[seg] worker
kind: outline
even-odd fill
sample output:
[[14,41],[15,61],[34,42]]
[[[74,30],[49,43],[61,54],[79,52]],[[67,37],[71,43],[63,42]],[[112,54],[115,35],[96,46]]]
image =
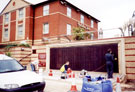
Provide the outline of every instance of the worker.
[[108,79],[113,78],[113,66],[114,56],[112,54],[112,50],[110,49],[108,49],[106,54],[105,55],[106,62],[106,66],[108,77]]
[[60,70],[62,73],[61,77],[67,78],[67,71],[69,67],[69,61],[68,61],[63,65],[62,66],[60,69]]

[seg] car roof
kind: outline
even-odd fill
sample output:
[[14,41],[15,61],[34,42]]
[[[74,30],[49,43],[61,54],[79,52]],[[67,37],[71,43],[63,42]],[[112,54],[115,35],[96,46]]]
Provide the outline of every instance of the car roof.
[[6,55],[2,54],[0,54],[0,60],[5,60],[14,59]]

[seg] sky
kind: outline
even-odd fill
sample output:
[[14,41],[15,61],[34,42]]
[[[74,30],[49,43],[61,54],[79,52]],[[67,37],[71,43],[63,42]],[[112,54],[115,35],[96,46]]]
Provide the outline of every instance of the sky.
[[[102,28],[104,32],[104,37],[113,37],[119,34],[120,34],[120,30],[116,29],[117,30],[109,30],[112,29],[117,28],[123,26],[123,24],[129,20],[132,16],[132,15],[135,10],[135,0],[66,0],[78,7],[94,17],[101,21],[99,24],[99,29]],[[0,13],[3,8],[7,4],[9,0],[0,0]],[[35,3],[39,1],[44,1],[42,0],[28,0],[26,1],[30,1],[34,3]]]

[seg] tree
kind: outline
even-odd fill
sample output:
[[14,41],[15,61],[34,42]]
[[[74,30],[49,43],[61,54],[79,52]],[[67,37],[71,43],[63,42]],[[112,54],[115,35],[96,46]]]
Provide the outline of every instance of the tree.
[[91,37],[91,33],[90,32],[86,32],[84,28],[78,27],[74,28],[73,29],[73,39],[76,40],[84,40],[92,38]]
[[133,14],[132,18],[128,19],[130,20],[125,23],[124,24],[123,26],[119,28],[124,36],[125,31],[128,31],[128,35],[131,36],[135,36],[135,14]]
[[85,32],[84,28],[76,27],[77,28],[73,28],[73,39],[76,40],[84,40],[84,36],[83,33]]

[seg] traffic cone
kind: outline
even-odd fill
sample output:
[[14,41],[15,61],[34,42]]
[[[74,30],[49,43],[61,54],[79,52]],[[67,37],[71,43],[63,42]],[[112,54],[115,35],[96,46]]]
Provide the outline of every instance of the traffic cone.
[[116,88],[116,92],[123,92],[121,90],[120,81],[119,77],[117,77],[117,81]]
[[70,90],[67,92],[79,92],[77,89],[75,82],[75,73],[73,73],[72,76],[72,84]]
[[72,71],[69,67],[67,71],[68,77],[69,78],[71,78],[71,75]]
[[50,69],[49,76],[53,76],[52,70],[51,71]]

